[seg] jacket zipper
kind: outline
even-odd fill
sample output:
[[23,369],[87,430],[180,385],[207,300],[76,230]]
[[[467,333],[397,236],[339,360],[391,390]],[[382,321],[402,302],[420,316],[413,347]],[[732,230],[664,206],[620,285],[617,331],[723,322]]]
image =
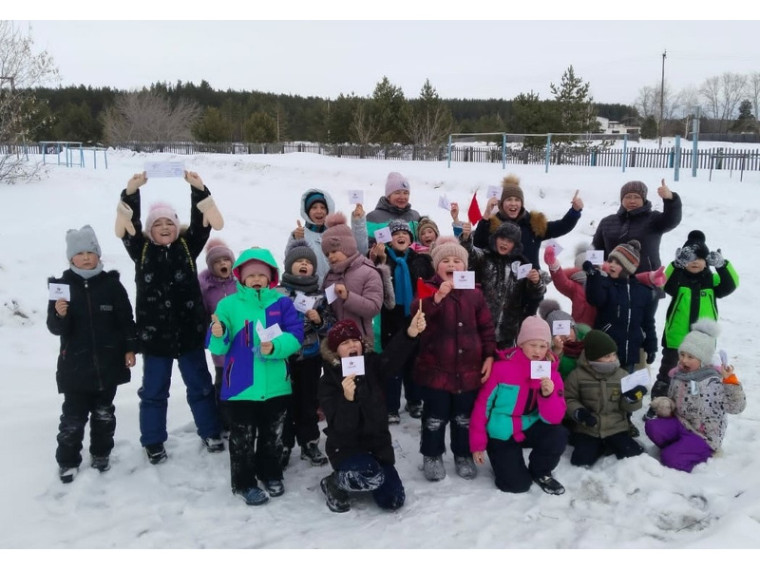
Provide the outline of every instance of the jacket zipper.
[[93,315],[88,280],[84,280],[84,286],[90,320],[90,329],[92,338],[93,358],[96,371],[96,375],[98,380],[98,387],[101,392],[103,389],[103,385],[97,351],[96,339],[94,327],[95,324]]

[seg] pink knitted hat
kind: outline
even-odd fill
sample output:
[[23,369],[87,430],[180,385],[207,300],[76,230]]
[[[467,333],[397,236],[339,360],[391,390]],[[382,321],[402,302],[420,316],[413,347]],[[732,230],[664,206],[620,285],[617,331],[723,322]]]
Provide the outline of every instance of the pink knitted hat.
[[327,230],[323,233],[321,247],[325,256],[334,251],[340,251],[348,257],[358,252],[358,248],[356,240],[351,229],[347,224],[346,216],[341,212],[337,212],[329,215],[325,218],[325,223]]
[[165,202],[156,202],[151,205],[146,220],[145,229],[149,232],[157,220],[161,218],[166,218],[173,222],[175,226],[175,232],[173,237],[173,241],[176,240],[179,234],[180,224],[176,210],[169,204]]
[[516,343],[518,346],[528,341],[535,340],[541,340],[551,344],[551,331],[548,323],[544,320],[537,316],[529,316],[522,322]]
[[394,192],[400,190],[410,190],[410,186],[406,177],[397,172],[392,172],[388,175],[385,187],[385,198],[389,197]]

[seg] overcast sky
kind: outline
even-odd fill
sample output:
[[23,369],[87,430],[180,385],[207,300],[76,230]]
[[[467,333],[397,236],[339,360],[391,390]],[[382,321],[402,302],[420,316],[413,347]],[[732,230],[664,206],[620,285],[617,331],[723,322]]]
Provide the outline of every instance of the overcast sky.
[[[584,81],[590,82],[592,95],[597,102],[632,104],[642,86],[660,84],[664,51],[666,81],[673,90],[699,86],[706,78],[726,72],[743,73],[760,72],[759,21],[628,21],[624,20],[526,21],[325,20],[321,21],[53,21],[43,10],[35,20],[16,20],[25,28],[29,24],[37,49],[45,49],[53,56],[65,85],[107,86],[122,89],[140,88],[157,81],[198,83],[205,79],[215,89],[248,90],[336,98],[340,93],[368,96],[384,75],[409,98],[416,97],[427,77],[443,98],[510,98],[533,90],[543,98],[550,98],[550,83],[558,84],[570,64]],[[140,17],[153,12],[133,8],[130,2],[123,15]],[[352,12],[335,12],[335,17],[362,17]],[[235,10],[213,10],[216,15],[237,14]],[[307,18],[312,9],[296,10],[291,11]],[[721,3],[725,13],[736,14],[727,3]]]

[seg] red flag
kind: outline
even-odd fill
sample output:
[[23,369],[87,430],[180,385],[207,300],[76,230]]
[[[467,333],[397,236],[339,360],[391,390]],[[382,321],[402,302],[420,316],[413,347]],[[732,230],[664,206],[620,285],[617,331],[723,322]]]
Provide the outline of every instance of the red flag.
[[422,278],[420,277],[417,282],[417,295],[420,300],[433,296],[438,291],[435,287],[424,282]]
[[481,212],[477,200],[477,192],[475,192],[471,201],[470,205],[468,209],[468,218],[470,223],[474,226],[482,219]]

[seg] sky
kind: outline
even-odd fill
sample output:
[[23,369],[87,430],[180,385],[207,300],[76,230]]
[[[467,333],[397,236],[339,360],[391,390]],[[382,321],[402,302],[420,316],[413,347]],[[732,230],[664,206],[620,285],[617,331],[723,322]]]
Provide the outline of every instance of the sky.
[[[385,557],[395,556],[395,567],[460,567],[520,561],[527,567],[588,568],[603,555],[609,564],[619,563],[621,553],[588,549],[633,549],[625,555],[635,567],[686,565],[690,568],[746,567],[746,555],[736,549],[756,547],[760,530],[760,436],[760,354],[756,347],[757,289],[760,272],[755,249],[760,241],[760,172],[698,171],[696,179],[683,170],[677,183],[671,169],[553,166],[546,173],[543,165],[459,163],[340,159],[305,153],[278,155],[174,155],[108,151],[108,169],[86,157],[85,166],[65,167],[50,156],[39,179],[2,188],[0,220],[0,340],[3,392],[0,402],[0,506],[0,565],[5,568],[40,567],[30,561],[42,558],[54,568],[83,568],[86,554],[97,564],[129,569],[136,558],[150,567],[192,565],[224,566],[229,559],[290,568],[276,552],[239,552],[232,549],[287,549],[307,565],[381,567]],[[606,456],[589,470],[572,466],[568,447],[553,474],[568,490],[563,496],[549,496],[535,487],[520,496],[498,492],[487,461],[473,482],[456,477],[450,452],[443,457],[449,475],[439,483],[426,482],[420,469],[419,422],[402,411],[400,424],[390,427],[399,471],[407,492],[407,504],[395,514],[379,512],[369,497],[354,497],[350,513],[330,514],[318,485],[330,468],[309,466],[295,452],[285,476],[285,494],[261,507],[250,507],[230,492],[228,453],[207,454],[197,436],[176,368],[168,410],[168,462],[150,466],[139,444],[138,397],[142,368],[140,355],[130,383],[120,386],[115,400],[117,424],[111,471],[101,475],[84,464],[74,483],[63,485],[58,479],[54,454],[61,401],[54,380],[59,340],[46,330],[47,276],[60,275],[66,267],[65,230],[91,223],[98,237],[105,269],[117,269],[134,305],[134,267],[112,229],[118,196],[130,176],[151,161],[182,161],[203,178],[224,217],[225,227],[211,235],[224,239],[236,254],[253,244],[270,249],[281,267],[286,240],[299,218],[299,198],[305,189],[315,187],[330,192],[339,210],[349,213],[348,190],[364,189],[366,212],[383,196],[386,174],[395,169],[409,178],[413,208],[435,219],[443,235],[451,235],[450,214],[438,206],[440,197],[466,205],[476,189],[483,207],[487,188],[512,171],[520,177],[527,208],[555,220],[565,213],[577,188],[585,207],[574,232],[560,238],[560,264],[571,267],[576,244],[589,241],[600,218],[616,211],[620,186],[629,179],[645,180],[655,210],[663,209],[655,190],[662,179],[684,199],[683,223],[662,238],[662,260],[670,260],[692,229],[702,229],[711,250],[719,248],[741,276],[738,290],[718,302],[722,332],[717,346],[726,350],[749,399],[744,413],[729,417],[722,453],[688,474],[662,467],[654,445],[643,435],[644,455],[621,461]],[[146,204],[161,200],[174,205],[182,222],[189,220],[189,191],[184,180],[154,177],[140,191]],[[379,549],[378,553],[314,552],[314,548]],[[566,312],[570,302],[551,286],[545,297],[556,299]],[[657,312],[657,333],[661,334],[668,302],[662,301]],[[534,556],[555,554],[551,565],[536,565]],[[82,553],[78,549],[124,549],[124,551]],[[402,549],[435,549],[433,556]],[[642,411],[632,419],[643,432]],[[179,552],[155,552],[167,548],[191,549]],[[502,554],[501,548],[527,549]]]
[[[49,51],[59,68],[63,85],[85,85],[135,89],[157,82],[208,82],[215,89],[248,90],[330,98],[345,94],[369,96],[384,75],[409,98],[417,97],[427,78],[442,98],[510,98],[532,91],[543,98],[551,98],[550,84],[559,84],[566,69],[572,64],[576,74],[591,85],[591,94],[596,102],[632,104],[642,87],[660,85],[665,51],[665,80],[673,91],[698,87],[705,79],[726,72],[746,74],[760,71],[760,44],[755,40],[759,22],[749,20],[753,13],[722,2],[723,14],[741,14],[745,21],[667,19],[686,15],[670,6],[663,8],[652,2],[635,3],[636,13],[598,2],[564,4],[550,1],[532,9],[507,7],[507,3],[486,3],[463,15],[438,7],[433,11],[405,7],[400,1],[385,2],[371,12],[346,3],[287,3],[286,7],[243,12],[236,8],[224,10],[225,0],[214,13],[239,15],[237,21],[192,20],[192,12],[130,4],[126,21],[105,21],[106,16],[98,16],[98,8],[70,12],[69,5],[54,4],[30,17],[25,10],[17,22],[29,26],[37,48]],[[663,20],[625,20],[654,13]],[[549,13],[557,20],[542,20]],[[304,20],[291,20],[294,13]]]

